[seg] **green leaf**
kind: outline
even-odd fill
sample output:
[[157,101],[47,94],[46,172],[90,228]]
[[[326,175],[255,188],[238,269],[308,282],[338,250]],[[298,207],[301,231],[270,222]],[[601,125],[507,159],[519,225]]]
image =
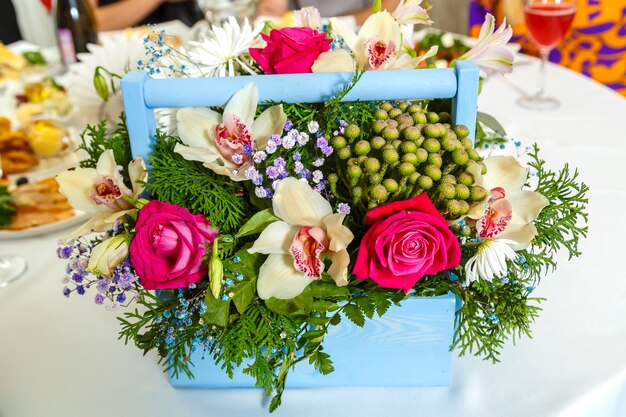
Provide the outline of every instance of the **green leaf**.
[[363,327],[365,321],[365,317],[362,311],[357,305],[353,304],[347,304],[343,310],[347,318],[359,327]]
[[280,300],[273,297],[265,301],[266,306],[272,311],[284,315],[306,315],[310,313],[313,300],[311,290],[307,287],[299,296],[286,300]]
[[311,305],[312,310],[318,311],[320,312],[335,311],[339,309],[340,305],[334,302],[326,300],[319,299],[315,299]]
[[341,314],[339,313],[335,313],[331,318],[330,322],[329,320],[330,325],[331,325],[335,326],[339,324],[341,320]]
[[495,132],[497,132],[499,135],[506,136],[506,132],[503,126],[499,123],[497,119],[490,115],[479,111],[477,114],[477,121],[483,124]]
[[207,308],[205,313],[202,316],[207,323],[216,325],[222,327],[226,327],[229,322],[230,300],[226,301],[222,301],[213,297],[210,291],[206,292],[205,300]]
[[256,291],[256,280],[248,280],[241,283],[235,287],[234,292],[233,301],[238,312],[242,314],[250,304],[254,300]]
[[240,229],[236,236],[238,238],[260,233],[270,224],[280,219],[274,215],[271,209],[265,209],[258,212],[249,219]]
[[330,355],[324,352],[318,350],[311,354],[309,359],[309,363],[313,365],[317,371],[324,375],[330,374],[334,371],[334,367],[331,358],[330,360]]
[[375,311],[375,301],[369,296],[366,295],[361,297],[356,298],[355,301],[358,306],[368,319],[372,319],[374,315]]
[[310,289],[314,298],[320,298],[324,299],[331,298],[346,298],[350,296],[350,292],[347,287],[340,287],[333,283],[318,281],[316,281],[309,285]]

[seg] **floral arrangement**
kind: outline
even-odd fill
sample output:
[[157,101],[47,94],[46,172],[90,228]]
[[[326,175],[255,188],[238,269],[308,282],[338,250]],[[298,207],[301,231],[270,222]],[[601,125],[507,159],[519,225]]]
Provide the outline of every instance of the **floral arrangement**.
[[[260,104],[254,78],[221,108],[183,108],[169,114],[162,122],[150,160],[132,159],[124,117],[112,132],[104,122],[85,131],[81,148],[87,156],[78,168],[58,175],[59,188],[75,208],[93,216],[59,246],[58,256],[68,261],[64,295],[93,293],[95,303],[114,311],[124,307],[120,337],[146,351],[157,350],[166,369],[191,375],[190,352],[205,351],[230,377],[239,366],[269,393],[275,393],[270,409],[278,407],[288,372],[300,361],[309,361],[322,375],[333,371],[332,358],[322,349],[328,329],[346,318],[359,325],[408,298],[455,293],[461,300],[453,348],[495,360],[505,339],[528,334],[539,309],[531,293],[544,275],[556,266],[554,256],[561,248],[578,257],[578,240],[586,234],[586,187],[567,166],[555,172],[547,168],[536,146],[524,149],[516,142],[517,157],[492,154],[508,139],[486,135],[479,125],[476,148],[469,138],[471,126],[451,126],[448,101],[341,102],[364,71],[427,67],[429,55],[416,57],[409,41],[414,23],[431,23],[420,1],[406,0],[392,13],[376,9],[357,34],[336,18],[323,27],[315,8],[296,12],[296,27],[254,30],[245,22],[241,27],[234,19],[207,32],[201,41],[173,48],[159,31],[143,39],[148,56],[137,64],[155,77],[228,76],[357,69],[354,80],[324,104]],[[466,55],[477,61],[485,73],[510,70],[512,56],[502,45],[509,40],[510,27],[495,28],[489,17],[476,47]],[[97,70],[94,82],[101,96],[106,97],[107,83]]]

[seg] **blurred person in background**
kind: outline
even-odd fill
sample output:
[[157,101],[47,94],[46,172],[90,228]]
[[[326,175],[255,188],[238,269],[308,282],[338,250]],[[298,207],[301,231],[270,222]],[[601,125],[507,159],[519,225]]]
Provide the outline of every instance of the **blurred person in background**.
[[[584,74],[626,96],[626,0],[578,0],[576,13],[571,30],[562,43],[551,51],[549,58],[552,62],[557,63]],[[511,42],[520,43],[523,52],[536,55],[538,51],[526,33],[523,0],[472,0],[470,7],[470,35],[477,37],[486,13],[494,14],[499,25],[505,17],[512,26],[514,32]]]
[[[318,8],[322,17],[326,17],[350,15],[354,16],[358,25],[362,24],[372,12],[372,6],[373,0],[350,0],[346,1],[332,0],[260,0],[258,5],[257,12],[258,16],[270,16],[281,17],[290,10],[296,10],[308,6],[313,6]],[[382,0],[382,9],[392,11],[397,7],[399,0]]]
[[205,17],[194,0],[88,0],[92,7],[97,23],[98,29],[102,31],[118,30],[133,26],[151,23],[160,23],[173,20],[179,20],[189,26],[193,26],[198,21]]

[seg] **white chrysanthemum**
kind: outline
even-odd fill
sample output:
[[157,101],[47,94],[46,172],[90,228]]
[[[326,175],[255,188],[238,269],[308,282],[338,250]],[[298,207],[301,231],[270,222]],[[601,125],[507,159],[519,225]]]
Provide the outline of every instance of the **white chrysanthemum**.
[[508,271],[506,260],[515,260],[517,256],[513,248],[518,243],[508,239],[486,239],[479,245],[476,255],[469,259],[465,266],[466,276],[467,282],[476,281],[480,279],[492,281],[494,277],[501,277],[506,275]]
[[100,66],[110,72],[121,76],[130,70],[136,69],[138,60],[142,59],[145,54],[142,39],[142,34],[136,31],[126,31],[102,37],[100,45],[90,43],[87,47],[90,52],[77,54],[80,62],[71,65],[65,82],[71,99],[76,108],[80,109],[81,115],[85,117],[87,122],[94,123],[105,117],[112,121],[117,121],[118,116],[123,110],[123,105],[119,79],[113,77],[116,93],[110,91],[111,95],[108,101],[104,102],[97,94],[93,83],[95,69]]
[[253,75],[257,73],[251,68],[249,56],[247,58],[249,48],[253,46],[261,28],[253,30],[246,18],[241,28],[235,18],[231,16],[222,26],[212,26],[212,31],[205,35],[201,41],[189,43],[188,51],[190,60],[198,66],[205,76],[234,76],[243,72]]

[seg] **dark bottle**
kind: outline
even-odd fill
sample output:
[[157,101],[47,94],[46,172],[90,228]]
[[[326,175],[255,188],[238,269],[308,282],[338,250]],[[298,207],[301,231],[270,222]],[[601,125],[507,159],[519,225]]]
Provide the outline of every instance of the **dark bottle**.
[[77,61],[76,53],[87,52],[87,43],[97,43],[97,33],[94,15],[92,10],[87,0],[57,0],[56,9],[57,38],[63,62],[66,66]]

